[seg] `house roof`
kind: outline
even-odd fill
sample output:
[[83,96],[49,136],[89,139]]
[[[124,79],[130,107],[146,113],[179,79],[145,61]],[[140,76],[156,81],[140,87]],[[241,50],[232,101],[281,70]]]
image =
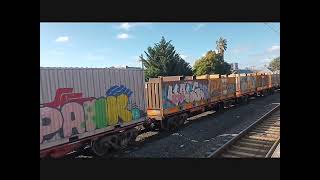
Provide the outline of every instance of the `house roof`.
[[236,70],[232,70],[234,71],[231,73],[235,74],[239,74],[237,73],[242,74],[246,73],[244,74],[255,73],[251,70],[243,69],[238,69]]

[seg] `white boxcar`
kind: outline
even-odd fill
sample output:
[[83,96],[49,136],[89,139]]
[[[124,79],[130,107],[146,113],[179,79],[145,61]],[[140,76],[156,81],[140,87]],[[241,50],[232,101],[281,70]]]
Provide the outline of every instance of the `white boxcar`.
[[98,68],[40,68],[40,150],[63,144],[68,143],[74,135],[77,139],[81,139],[111,130],[118,126],[123,127],[144,121],[146,116],[144,90],[144,74],[142,69],[120,69]]

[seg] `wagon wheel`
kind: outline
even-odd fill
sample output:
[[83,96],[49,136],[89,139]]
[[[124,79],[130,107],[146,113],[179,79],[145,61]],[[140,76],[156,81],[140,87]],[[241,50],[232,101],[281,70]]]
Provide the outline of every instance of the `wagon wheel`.
[[103,156],[106,155],[109,150],[109,146],[104,143],[104,141],[100,141],[102,140],[100,138],[99,140],[93,141],[91,147],[93,148],[91,148],[94,153],[99,156]]
[[128,144],[135,144],[135,140],[136,138],[139,134],[137,130],[135,129],[131,129],[133,130],[130,130],[127,132]]
[[245,103],[249,103],[247,102],[248,100],[247,96],[244,96],[243,98],[243,102]]
[[129,142],[129,139],[125,137],[121,138],[121,139],[119,143],[120,143],[120,149],[124,149],[128,146]]
[[219,103],[219,109],[218,110],[222,112],[225,110],[224,107],[224,103],[222,102],[223,103]]
[[167,121],[167,129],[170,131],[175,131],[177,129],[178,125],[176,121],[175,122],[175,118],[169,118]]
[[242,103],[242,99],[238,97],[237,99],[236,97],[236,104],[240,105]]
[[248,96],[246,96],[246,102],[247,104],[250,103],[250,97]]
[[275,93],[275,89],[274,88],[271,90],[271,94],[274,94]]
[[188,117],[189,116],[185,113],[181,115],[178,121],[178,125],[180,126],[184,125],[184,123],[187,119]]

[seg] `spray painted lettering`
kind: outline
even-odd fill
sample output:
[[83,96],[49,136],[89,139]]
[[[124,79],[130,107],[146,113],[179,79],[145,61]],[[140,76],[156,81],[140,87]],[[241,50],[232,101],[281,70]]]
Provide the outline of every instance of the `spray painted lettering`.
[[185,82],[178,84],[179,83],[165,85],[164,89],[163,90],[163,100],[164,98],[163,106],[164,108],[168,108],[177,106],[182,105],[186,103],[191,103],[203,100],[206,100],[208,97],[208,87],[206,83],[194,81],[187,81],[189,82]]
[[133,92],[128,88],[122,85],[120,86],[114,86],[107,90],[106,97],[95,98],[91,97],[87,98],[83,98],[81,93],[74,93],[72,88],[61,88],[57,89],[55,99],[51,102],[40,105],[40,144],[46,142],[69,137],[78,134],[91,131],[120,123],[126,123],[140,118],[142,113],[140,109],[135,104],[131,103],[129,99]]

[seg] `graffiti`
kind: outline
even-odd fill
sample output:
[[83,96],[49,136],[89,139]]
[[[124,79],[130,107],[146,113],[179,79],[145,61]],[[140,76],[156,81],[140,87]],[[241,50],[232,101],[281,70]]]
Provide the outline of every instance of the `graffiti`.
[[106,91],[106,97],[94,98],[95,97],[84,98],[82,93],[74,93],[72,88],[60,88],[56,90],[56,94],[52,102],[46,103],[40,105],[40,143],[70,137],[74,135],[92,131],[98,129],[104,128],[111,125],[115,125],[119,123],[126,123],[138,119],[143,115],[143,111],[138,108],[135,104],[131,103],[129,99],[133,93],[130,89],[122,85],[118,86],[117,85],[110,88]]
[[255,88],[256,86],[256,79],[255,78],[250,76],[249,78],[248,76],[249,81],[248,81],[250,89],[251,88]]
[[228,84],[227,89],[228,94],[235,93],[236,91],[236,84],[234,83],[230,83],[232,84]]
[[117,96],[121,94],[124,94],[128,96],[129,97],[131,96],[132,92],[132,91],[124,86],[123,85],[119,86],[118,87],[117,85],[112,87],[106,92],[106,96]]
[[250,76],[245,76],[247,77],[240,77],[240,83],[241,91],[246,92],[256,87],[256,80],[255,78]]
[[108,106],[107,109],[110,125],[113,125],[117,123],[118,122],[118,118],[121,118],[124,122],[128,122],[132,120],[132,116],[131,112],[127,109],[128,99],[128,98],[126,95],[122,94],[116,97],[114,96],[111,96],[107,97],[107,102]]
[[182,105],[186,103],[191,103],[203,100],[206,100],[208,97],[208,88],[206,84],[204,83],[199,82],[195,82],[189,81],[191,82],[185,82],[178,84],[170,84],[166,85],[163,91],[163,97],[164,101],[163,104],[164,108],[167,108]]
[[221,97],[222,96],[230,95],[236,92],[236,84],[233,82],[229,80],[231,79],[221,78],[223,79],[219,79],[211,80],[211,90],[210,95],[213,100],[214,100]]

